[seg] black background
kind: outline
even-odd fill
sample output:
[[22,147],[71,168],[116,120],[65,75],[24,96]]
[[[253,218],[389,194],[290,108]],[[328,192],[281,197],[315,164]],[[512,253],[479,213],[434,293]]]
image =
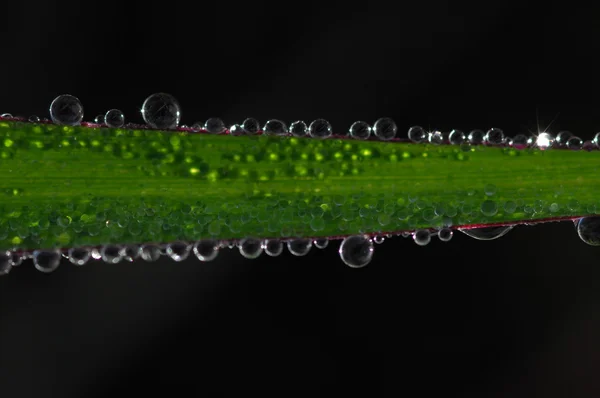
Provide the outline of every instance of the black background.
[[[372,264],[358,271],[344,266],[337,254],[337,241],[300,259],[285,253],[280,257],[247,261],[234,251],[224,250],[215,262],[203,264],[197,261],[75,266],[65,263],[49,276],[35,271],[29,261],[0,280],[0,395],[8,397],[104,397],[119,393],[218,396],[274,392],[279,395],[334,396],[350,391],[372,396],[541,397],[598,397],[600,393],[600,272],[597,262],[599,250],[580,242],[571,223],[551,223],[540,226],[521,226],[497,241],[479,242],[459,233],[450,242],[418,247],[410,239],[394,238],[377,247]],[[81,98],[88,120],[112,107],[122,109],[130,122],[142,122],[138,109],[147,95],[160,91],[172,93],[182,104],[182,124],[217,116],[232,124],[252,115],[262,121],[328,118],[335,130],[346,129],[354,121],[394,117],[403,135],[414,124],[445,130],[499,127],[511,136],[547,128],[554,133],[566,129],[587,140],[600,130],[600,58],[600,5],[576,8],[574,2],[459,2],[425,1],[390,4],[374,1],[359,3],[281,2],[276,6],[258,2],[139,3],[135,5],[91,1],[17,2],[1,5],[0,112],[46,117],[51,99],[66,92]]]

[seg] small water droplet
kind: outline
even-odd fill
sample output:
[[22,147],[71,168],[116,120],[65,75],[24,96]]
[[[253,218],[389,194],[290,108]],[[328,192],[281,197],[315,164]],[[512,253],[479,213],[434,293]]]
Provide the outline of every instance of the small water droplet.
[[468,136],[468,140],[471,145],[480,145],[484,143],[486,134],[481,130],[479,129],[475,129],[470,132]]
[[504,143],[505,141],[504,131],[498,128],[490,128],[485,135],[484,140],[486,144],[491,145],[500,145]]
[[545,132],[541,132],[535,139],[535,146],[541,150],[545,150],[550,148],[553,146],[554,142],[554,137],[550,134]]
[[247,238],[241,240],[238,245],[240,254],[244,257],[248,259],[253,259],[258,258],[262,254],[263,250],[263,243],[261,240],[252,238]]
[[503,236],[510,231],[514,227],[511,225],[507,226],[502,226],[486,227],[466,229],[458,229],[463,233],[469,236],[478,240],[493,240]]
[[52,121],[56,124],[74,126],[79,125],[83,119],[84,113],[82,104],[78,98],[68,94],[64,94],[56,97],[52,102],[49,110]]
[[271,240],[266,240],[264,243],[264,249],[266,254],[273,257],[279,256],[283,251],[283,243],[281,240],[273,239],[269,239]]
[[568,140],[573,134],[569,131],[560,131],[556,137],[556,143],[561,146],[565,146]]
[[258,120],[254,118],[246,118],[243,122],[241,126],[241,127],[246,133],[247,134],[257,134],[260,130],[260,124]]
[[104,122],[108,127],[115,128],[119,128],[123,126],[125,122],[125,118],[123,112],[117,109],[111,109],[106,112],[106,113],[104,117]]
[[12,268],[12,257],[10,251],[3,251],[1,252],[0,253],[0,276],[8,274]]
[[422,230],[418,230],[413,233],[413,239],[416,244],[420,246],[424,246],[428,244],[431,240],[431,234],[429,230],[421,229]]
[[34,115],[33,115],[28,118],[28,120],[29,122],[34,123],[38,123],[40,122],[40,118],[38,116]]
[[443,242],[447,242],[451,240],[453,236],[453,230],[450,228],[443,228],[438,231],[438,236],[439,240]]
[[319,249],[324,249],[328,246],[329,242],[330,241],[326,238],[318,238],[320,239],[315,239],[313,242],[314,246]]
[[389,140],[393,139],[396,135],[397,131],[397,126],[395,122],[390,118],[385,117],[377,120],[374,124],[372,130],[374,135],[381,140]]
[[204,124],[204,130],[211,134],[219,134],[223,133],[226,129],[226,126],[222,119],[216,117],[212,117],[208,119],[207,119],[205,123]]
[[196,243],[193,248],[193,252],[200,261],[206,262],[214,260],[217,256],[219,252],[219,244],[216,240],[209,239],[205,240],[201,240]]
[[93,119],[94,123],[99,124],[101,125],[105,123],[105,115],[98,115]]
[[424,129],[420,126],[413,126],[409,128],[408,133],[408,139],[416,143],[420,143],[426,140],[427,136],[427,134]]
[[340,257],[345,264],[352,268],[361,268],[369,264],[372,259],[374,251],[374,246],[372,241],[368,236],[362,235],[357,235],[351,236],[345,238],[340,245],[339,252]]
[[190,253],[191,249],[191,245],[186,242],[180,241],[176,241],[178,242],[173,242],[167,245],[166,254],[173,260],[177,262],[183,261],[187,259]]
[[332,134],[332,126],[327,120],[323,119],[315,119],[309,126],[309,130],[308,132],[311,137],[316,138],[329,138]]
[[568,149],[575,150],[581,150],[583,147],[583,143],[582,139],[576,136],[571,136],[567,141],[566,146]]
[[308,239],[294,239],[288,241],[287,244],[288,249],[292,255],[297,256],[303,256],[307,254],[310,250],[312,246],[312,240]]
[[428,136],[428,140],[431,144],[438,145],[442,144],[443,142],[443,135],[441,131],[431,131]]
[[9,113],[4,113],[0,115],[1,118],[6,118],[8,119],[13,118],[13,115]]
[[80,266],[86,264],[89,260],[91,256],[91,252],[89,248],[83,247],[79,247],[77,248],[73,248],[69,249],[68,254],[68,258],[70,262],[76,265]]
[[496,193],[497,189],[495,185],[493,184],[486,184],[484,187],[484,191],[485,195],[490,196],[492,196]]
[[122,258],[121,246],[117,245],[106,245],[101,248],[100,254],[103,261],[110,264],[116,264],[120,262]]
[[150,127],[160,129],[174,129],[179,125],[181,116],[181,111],[179,103],[172,95],[165,93],[155,93],[146,98],[142,106],[141,112],[144,120]]
[[576,221],[576,230],[579,236],[582,241],[589,245],[596,246],[600,246],[600,217],[595,216],[581,218]]
[[291,123],[290,128],[290,133],[295,136],[298,137],[302,137],[308,134],[308,127],[304,121],[298,120]]
[[372,240],[376,244],[380,244],[384,243],[385,239],[386,238],[382,235],[375,235]]
[[13,252],[11,256],[12,266],[15,267],[20,266],[22,263],[24,258],[26,257],[25,254],[21,254],[15,253]]
[[455,145],[459,145],[466,141],[466,137],[465,133],[459,130],[454,129],[450,132],[449,136],[449,140],[450,144]]
[[585,140],[583,144],[583,149],[587,151],[592,151],[596,149],[596,147],[594,143],[590,140]]
[[50,273],[54,271],[59,267],[61,258],[61,252],[57,249],[53,250],[35,250],[33,253],[33,262],[36,269],[42,272],[46,273]]
[[486,200],[482,202],[481,207],[481,212],[486,216],[490,217],[496,215],[498,210],[498,206],[496,202],[491,200]]
[[229,129],[229,134],[235,136],[239,136],[247,133],[246,132],[239,124],[233,124]]
[[153,262],[159,259],[161,255],[161,249],[158,245],[148,244],[150,245],[145,245],[141,246],[140,251],[140,257],[145,261],[149,262]]
[[203,129],[203,124],[199,122],[194,122],[196,123],[192,124],[190,128],[192,132],[198,133],[199,132]]
[[528,146],[528,138],[526,135],[522,134],[518,134],[509,141],[509,145],[514,148],[518,150],[522,150],[527,148]]
[[363,121],[356,121],[350,126],[349,131],[349,135],[353,138],[358,139],[365,140],[369,138],[371,134],[371,128],[369,124]]
[[140,257],[141,251],[141,249],[139,245],[126,245],[128,246],[124,246],[121,250],[121,254],[124,261],[132,262],[136,259]]
[[268,120],[263,127],[263,130],[264,134],[271,135],[283,135],[287,134],[287,127],[284,122],[280,121],[281,120],[271,119],[273,120]]

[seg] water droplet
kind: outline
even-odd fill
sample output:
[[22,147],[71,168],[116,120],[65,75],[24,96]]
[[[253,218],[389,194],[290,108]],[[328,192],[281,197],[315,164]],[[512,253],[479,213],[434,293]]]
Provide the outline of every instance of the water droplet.
[[271,135],[285,135],[287,132],[287,128],[284,122],[283,122],[279,120],[274,119],[267,121],[263,127],[263,130],[264,134]]
[[125,118],[123,112],[117,109],[111,109],[106,112],[106,113],[104,117],[104,122],[108,127],[115,128],[119,128],[123,126],[125,122]]
[[431,131],[428,136],[428,140],[431,144],[438,145],[442,144],[443,142],[443,136],[442,132],[438,131]]
[[219,134],[223,133],[226,129],[226,126],[222,119],[215,117],[210,117],[204,124],[204,130],[211,134]]
[[583,149],[587,151],[592,151],[596,149],[596,147],[594,143],[590,140],[585,140],[583,144]]
[[198,133],[199,132],[203,129],[203,127],[202,123],[198,122],[195,122],[195,123],[191,125],[190,130],[191,128],[192,132]]
[[396,135],[397,131],[397,126],[395,122],[390,118],[385,117],[379,119],[374,123],[372,131],[374,135],[378,138],[382,140],[389,140],[393,139]]
[[487,132],[484,137],[484,140],[486,144],[491,145],[500,145],[504,143],[505,141],[504,131],[498,128],[492,128],[487,131]]
[[332,129],[331,125],[327,120],[323,119],[315,119],[309,126],[309,130],[308,132],[311,137],[316,138],[329,138],[332,134]]
[[374,246],[372,240],[367,236],[363,235],[347,236],[342,242],[339,249],[340,257],[345,264],[352,268],[361,268],[369,264],[373,258]]
[[571,136],[567,141],[566,145],[568,149],[575,150],[581,150],[583,147],[583,142],[580,137],[575,136]]
[[74,126],[79,125],[83,119],[84,114],[83,111],[83,106],[78,98],[68,94],[64,94],[56,97],[52,102],[49,110],[52,121],[56,124]]
[[385,239],[386,238],[382,235],[375,235],[372,240],[373,240],[373,242],[377,244],[381,244],[384,243]]
[[491,200],[486,200],[482,202],[481,207],[481,211],[484,215],[489,217],[493,216],[497,214],[498,208],[497,203]]
[[281,240],[273,239],[269,239],[271,240],[266,240],[264,243],[264,249],[266,254],[273,257],[279,256],[283,251],[283,243]]
[[241,126],[242,129],[248,134],[257,134],[260,130],[260,125],[258,120],[253,118],[246,118],[243,122]]
[[416,143],[420,143],[424,141],[427,137],[427,134],[424,129],[420,126],[413,126],[409,128],[408,133],[408,139]]
[[600,246],[600,217],[596,216],[588,217],[580,218],[576,223],[576,229],[579,236],[582,241],[589,245],[596,246]]
[[443,228],[438,231],[438,236],[439,240],[443,242],[447,242],[451,240],[453,236],[453,230],[450,228]]
[[1,252],[0,253],[0,276],[8,274],[12,268],[12,257],[10,251],[3,251]]
[[558,145],[565,146],[568,140],[573,134],[569,131],[560,131],[556,137],[556,142]]
[[105,122],[105,115],[97,115],[94,119],[94,123],[99,124],[104,124]]
[[431,240],[431,234],[429,230],[421,229],[422,230],[418,230],[413,233],[413,239],[416,244],[420,246],[424,246],[428,244]]
[[371,134],[371,128],[367,122],[361,121],[355,121],[349,129],[349,134],[352,138],[365,140],[369,138]]
[[121,246],[115,245],[106,245],[101,248],[100,254],[103,261],[110,264],[116,264],[120,262],[122,258]]
[[91,252],[91,257],[95,260],[99,260],[101,259],[101,255],[99,250],[97,248],[93,248]]
[[34,115],[33,115],[28,118],[28,120],[29,122],[34,123],[38,123],[40,122],[40,118],[38,116]]
[[140,249],[140,257],[145,261],[149,262],[153,262],[159,259],[161,255],[161,250],[159,246],[157,245],[150,244],[148,245],[142,245]]
[[313,244],[314,246],[319,249],[324,249],[328,246],[329,242],[330,241],[326,238],[325,238],[314,239]]
[[253,259],[258,258],[262,254],[263,250],[263,243],[261,240],[252,238],[247,238],[241,240],[238,245],[240,254],[244,257],[248,259]]
[[466,229],[458,229],[463,233],[473,238],[480,240],[491,240],[496,239],[503,236],[510,231],[514,227],[511,225],[509,226],[502,226],[486,227]]
[[545,132],[541,132],[535,139],[535,146],[541,150],[545,150],[550,148],[553,146],[554,142],[554,137],[550,134]]
[[305,122],[300,120],[296,121],[294,121],[290,126],[290,133],[295,136],[300,137],[301,137],[305,136],[308,132],[308,128]]
[[160,129],[174,129],[180,124],[181,111],[179,103],[172,95],[165,93],[155,93],[146,98],[142,106],[141,112],[144,120],[150,127]]
[[303,256],[307,254],[310,250],[312,246],[312,240],[308,239],[296,239],[292,240],[288,240],[287,245],[288,249],[292,255],[297,256]]
[[177,262],[183,261],[187,259],[190,253],[191,249],[191,245],[186,242],[180,241],[176,241],[178,242],[173,242],[167,245],[166,254],[173,260]]
[[247,133],[246,132],[239,124],[233,124],[229,129],[229,133],[230,135],[239,136]]
[[50,273],[54,271],[59,267],[61,258],[61,252],[56,249],[54,250],[35,250],[33,253],[33,262],[36,269],[42,272],[46,273]]
[[90,249],[85,247],[80,247],[78,248],[73,248],[69,249],[68,254],[68,258],[70,262],[76,265],[80,266],[85,264],[89,261],[91,254]]
[[219,251],[219,245],[217,241],[210,239],[205,240],[201,240],[196,243],[193,248],[193,252],[200,261],[206,262],[214,260],[217,256]]
[[25,254],[12,253],[11,257],[12,265],[13,267],[20,266],[26,256]]
[[518,150],[522,150],[527,148],[528,146],[528,138],[526,135],[522,134],[518,134],[509,141],[509,145],[514,148]]
[[449,140],[450,144],[457,145],[459,145],[466,141],[466,137],[465,133],[459,130],[454,129],[450,132],[449,136]]
[[484,187],[484,191],[485,195],[490,196],[492,196],[496,193],[497,189],[495,185],[493,184],[486,184]]
[[1,118],[6,118],[8,119],[13,118],[13,115],[9,113],[4,113],[0,115]]
[[471,145],[480,145],[484,143],[486,134],[481,130],[477,129],[475,129],[470,132],[468,136],[468,140]]

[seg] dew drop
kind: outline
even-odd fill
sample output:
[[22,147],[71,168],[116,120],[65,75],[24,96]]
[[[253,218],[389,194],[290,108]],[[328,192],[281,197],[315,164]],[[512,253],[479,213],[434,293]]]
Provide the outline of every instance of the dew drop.
[[420,126],[413,126],[409,128],[408,133],[408,139],[416,143],[420,143],[426,140],[427,136],[427,134],[424,129]]
[[312,240],[308,239],[294,239],[288,241],[287,244],[288,249],[292,255],[297,256],[303,256],[307,254],[310,250],[312,246]]
[[450,228],[443,228],[438,231],[438,236],[439,240],[443,242],[447,242],[451,240],[453,236],[453,230]]
[[13,118],[13,115],[9,113],[4,113],[0,115],[0,118],[4,118],[8,119]]
[[219,134],[223,133],[226,129],[226,126],[222,119],[216,117],[212,117],[208,119],[207,119],[205,123],[204,124],[204,130],[211,134]]
[[89,260],[91,256],[91,252],[89,248],[83,247],[79,247],[77,248],[73,248],[69,249],[68,254],[68,258],[70,262],[76,265],[80,266],[86,264]]
[[325,238],[314,239],[313,244],[314,246],[319,249],[324,249],[328,246],[329,242],[330,241],[326,238]]
[[219,245],[217,241],[210,239],[205,240],[201,240],[196,243],[193,248],[193,251],[196,257],[201,261],[206,262],[214,260],[217,256],[219,251]]
[[33,115],[28,118],[28,120],[29,122],[34,123],[38,123],[40,122],[40,118],[38,116],[34,115]]
[[554,137],[550,134],[545,132],[541,132],[535,139],[535,146],[541,150],[545,150],[551,148],[554,142]]
[[308,127],[304,121],[298,120],[291,123],[290,128],[290,133],[295,136],[298,137],[302,137],[306,135],[308,131]]
[[431,235],[430,231],[425,229],[420,229],[422,230],[418,230],[413,233],[413,239],[416,244],[420,246],[426,246],[431,240]]
[[93,248],[91,252],[91,256],[94,260],[98,260],[101,259],[101,255],[99,250],[97,248]]
[[105,115],[98,115],[93,119],[94,123],[99,124],[101,125],[105,123]]
[[150,127],[160,129],[176,129],[180,122],[181,112],[179,103],[172,95],[165,93],[155,93],[146,98],[142,106],[141,112],[144,120]]
[[495,185],[493,184],[486,184],[484,187],[484,191],[485,195],[489,196],[493,196],[496,192],[497,190]]
[[239,124],[233,124],[229,129],[229,134],[235,136],[239,136],[247,133],[246,132]]
[[365,140],[369,138],[371,134],[371,128],[369,124],[363,121],[356,121],[350,126],[349,131],[349,135],[353,138],[358,139]]
[[528,146],[528,138],[526,135],[522,134],[518,134],[509,141],[509,145],[515,149],[520,150],[526,149]]
[[368,236],[362,235],[356,235],[354,236],[350,236],[345,238],[340,245],[339,252],[340,257],[345,264],[352,268],[361,268],[369,264],[373,258],[374,246],[372,241]]
[[266,254],[273,257],[279,256],[283,251],[283,243],[281,240],[273,239],[269,239],[271,240],[266,240],[264,243],[264,249]]
[[596,133],[593,139],[592,138],[592,143],[598,148],[600,148],[600,133]]
[[106,245],[101,248],[100,254],[103,261],[110,264],[116,264],[120,262],[122,258],[121,246],[115,245]]
[[507,226],[500,226],[488,227],[465,229],[458,229],[463,233],[469,236],[478,240],[493,240],[503,236],[510,231],[514,227],[511,225]]
[[203,124],[199,122],[194,122],[196,123],[192,124],[190,128],[192,132],[198,133],[199,132],[203,129]]
[[397,126],[395,122],[390,118],[385,117],[379,119],[374,123],[373,128],[373,134],[378,138],[382,140],[389,140],[393,139],[396,135],[397,131]]
[[125,118],[123,112],[117,109],[111,109],[106,112],[106,113],[104,117],[104,122],[108,127],[115,128],[119,128],[123,126],[125,122]]
[[575,150],[581,150],[583,147],[583,143],[582,139],[576,136],[571,136],[567,141],[566,145],[568,149]]
[[149,262],[153,262],[159,259],[161,255],[161,250],[159,246],[157,245],[150,244],[148,245],[142,245],[140,249],[140,257],[145,261]]
[[59,267],[61,258],[61,252],[57,249],[53,250],[35,250],[33,253],[33,262],[36,269],[42,272],[46,273],[50,273],[54,271]]
[[309,125],[308,132],[311,137],[316,138],[329,138],[332,134],[332,126],[327,120],[323,119],[316,119]]
[[496,215],[498,210],[498,206],[497,203],[491,200],[487,200],[483,201],[480,208],[481,208],[481,212],[486,216],[490,217]]
[[262,254],[263,250],[263,243],[261,240],[252,238],[247,238],[241,240],[238,245],[240,254],[244,257],[248,259],[256,259]]
[[438,145],[442,144],[443,142],[443,136],[442,132],[438,131],[431,131],[428,136],[428,140],[431,144]]
[[12,261],[12,257],[10,251],[3,251],[1,252],[0,253],[0,276],[8,274],[12,268],[13,264]]
[[26,257],[25,254],[12,253],[11,257],[12,265],[13,267],[20,266],[22,263],[24,258]]
[[187,259],[190,253],[191,249],[191,245],[186,242],[180,241],[176,241],[168,244],[166,250],[166,254],[173,260],[177,262],[183,261]]
[[569,131],[560,131],[556,137],[556,143],[561,146],[565,146],[569,138],[572,137],[573,134]]
[[596,216],[588,217],[580,218],[576,223],[576,228],[578,235],[582,241],[589,245],[596,246],[600,246],[600,217]]
[[386,238],[382,235],[375,235],[372,239],[375,244],[380,244],[384,243],[385,239]]
[[139,245],[127,245],[122,248],[121,252],[123,260],[130,262],[132,262],[136,259],[140,257],[141,249]]
[[284,122],[280,121],[281,120],[271,119],[273,120],[268,120],[263,127],[263,130],[264,134],[271,135],[285,135],[287,132],[287,127]]
[[246,118],[241,125],[242,130],[247,134],[252,134],[250,135],[257,134],[260,130],[260,124],[258,120],[254,118]]
[[596,148],[595,144],[591,141],[589,140],[585,140],[583,144],[583,149],[587,151],[592,151],[596,149]]
[[56,97],[52,102],[49,110],[52,121],[56,124],[74,126],[79,125],[83,119],[84,114],[83,111],[83,106],[78,98],[68,94],[64,94]]
[[450,132],[449,136],[449,140],[450,144],[455,145],[459,145],[466,141],[466,137],[465,133],[459,130],[454,129]]
[[480,145],[484,143],[486,134],[481,130],[477,129],[475,129],[470,132],[468,136],[468,140],[471,145]]
[[498,128],[492,128],[487,131],[487,132],[484,137],[484,140],[486,144],[491,145],[500,145],[504,143],[505,141],[504,131]]

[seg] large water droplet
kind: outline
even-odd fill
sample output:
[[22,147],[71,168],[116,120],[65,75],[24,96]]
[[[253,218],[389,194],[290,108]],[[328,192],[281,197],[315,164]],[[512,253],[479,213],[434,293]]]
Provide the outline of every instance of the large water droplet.
[[208,239],[206,240],[201,240],[197,242],[194,246],[193,251],[197,258],[201,261],[206,262],[214,260],[217,256],[219,251],[219,244],[216,240]]
[[12,268],[12,256],[10,252],[11,251],[4,251],[0,252],[0,276],[8,274]]
[[125,118],[123,112],[117,109],[111,109],[106,112],[106,113],[104,117],[104,123],[109,127],[115,128],[119,128],[123,126],[125,122]]
[[504,143],[505,141],[504,131],[498,128],[490,128],[485,135],[484,140],[488,145],[500,145]]
[[89,248],[83,247],[79,247],[77,248],[73,248],[69,249],[68,254],[68,258],[70,262],[76,265],[80,266],[86,264],[89,260],[91,256],[91,252]]
[[63,94],[55,98],[50,105],[50,117],[55,124],[75,126],[80,124],[83,119],[84,114],[83,111],[83,106],[78,98],[68,94]]
[[443,140],[443,135],[441,131],[431,131],[428,136],[428,140],[431,144],[438,145],[442,144],[444,139]]
[[118,245],[106,245],[101,248],[100,253],[103,261],[110,264],[116,264],[120,262],[122,258],[122,247]]
[[419,143],[425,141],[427,137],[427,134],[425,130],[420,126],[413,126],[409,128],[408,132],[408,136],[409,140],[414,141],[412,142]]
[[485,134],[482,130],[476,129],[470,132],[468,136],[468,140],[471,145],[480,145],[484,143],[485,139]]
[[573,134],[569,131],[560,131],[556,137],[556,143],[562,146],[565,146],[568,140]]
[[287,134],[287,127],[285,123],[279,120],[273,119],[272,120],[268,120],[263,127],[263,133],[269,135],[283,135]]
[[600,217],[596,216],[587,217],[581,218],[576,222],[576,229],[579,236],[582,241],[589,245],[596,246],[600,246]]
[[188,258],[191,250],[191,245],[186,242],[180,241],[169,243],[166,249],[166,254],[173,260],[177,262],[181,262]]
[[315,119],[309,126],[309,135],[314,138],[329,138],[332,134],[332,126],[327,120],[323,119]]
[[229,134],[235,136],[239,136],[247,133],[246,132],[239,124],[233,124],[229,129]]
[[450,144],[457,145],[459,145],[466,141],[466,136],[464,132],[455,129],[450,132],[449,136],[449,140]]
[[264,246],[265,253],[270,256],[275,257],[280,255],[283,251],[283,242],[280,240],[274,239],[269,240],[265,241]]
[[35,250],[33,253],[33,262],[36,269],[42,272],[46,273],[50,273],[54,271],[59,267],[61,258],[61,251],[57,250]]
[[247,238],[241,240],[238,245],[240,253],[243,257],[250,259],[254,259],[259,257],[263,251],[263,243],[261,240],[252,238]]
[[150,127],[161,129],[174,129],[179,125],[181,116],[181,111],[179,103],[172,95],[165,93],[155,93],[146,98],[142,106],[141,112],[144,120]]
[[132,262],[139,257],[141,253],[141,249],[140,246],[136,245],[128,245],[122,248],[122,256],[125,261]]
[[353,268],[362,268],[371,262],[374,250],[374,246],[372,240],[367,236],[363,235],[347,236],[342,242],[339,249],[340,257],[345,264]]
[[583,143],[582,139],[576,136],[571,136],[567,141],[566,145],[568,149],[575,150],[581,150],[583,147]]
[[478,240],[493,240],[503,236],[510,231],[514,227],[511,225],[509,226],[500,226],[488,227],[465,229],[458,229],[463,233],[469,236]]
[[390,118],[385,117],[379,119],[374,123],[372,131],[374,135],[378,138],[382,140],[389,140],[393,139],[396,135],[397,131],[397,126],[395,122]]
[[288,249],[292,255],[297,256],[303,256],[307,254],[310,250],[312,246],[312,240],[308,239],[296,239],[292,240],[288,240],[287,245]]
[[554,142],[554,138],[551,134],[544,132],[542,132],[536,137],[535,142],[535,146],[541,150],[545,150],[550,148],[553,146]]
[[361,121],[355,121],[349,129],[349,134],[352,138],[365,140],[369,138],[371,134],[371,128],[367,122]]
[[522,134],[518,134],[509,141],[509,145],[514,148],[518,150],[522,150],[527,148],[528,146],[528,138],[526,135]]
[[143,260],[149,262],[153,262],[159,259],[161,255],[161,248],[157,245],[150,244],[148,245],[143,245],[140,249],[140,255]]
[[4,118],[9,119],[13,118],[13,115],[10,113],[4,113],[0,115],[0,118]]
[[222,119],[216,117],[212,117],[208,119],[207,119],[204,125],[204,130],[211,134],[219,134],[223,133],[226,129],[226,126]]
[[294,121],[290,126],[290,133],[295,136],[298,137],[302,137],[308,134],[308,127],[304,121],[298,120],[299,121]]
[[453,236],[453,230],[449,228],[443,228],[438,231],[438,236],[439,240],[443,242],[447,242],[451,240]]
[[422,230],[418,230],[413,233],[413,239],[416,244],[420,246],[424,246],[430,243],[431,239],[431,235],[430,231],[425,229],[420,229]]
[[254,118],[246,118],[241,125],[241,127],[247,135],[248,134],[257,134],[260,130],[260,124],[258,120]]
[[320,249],[324,249],[328,246],[329,242],[330,241],[326,238],[318,238],[313,241],[313,245],[317,248]]

